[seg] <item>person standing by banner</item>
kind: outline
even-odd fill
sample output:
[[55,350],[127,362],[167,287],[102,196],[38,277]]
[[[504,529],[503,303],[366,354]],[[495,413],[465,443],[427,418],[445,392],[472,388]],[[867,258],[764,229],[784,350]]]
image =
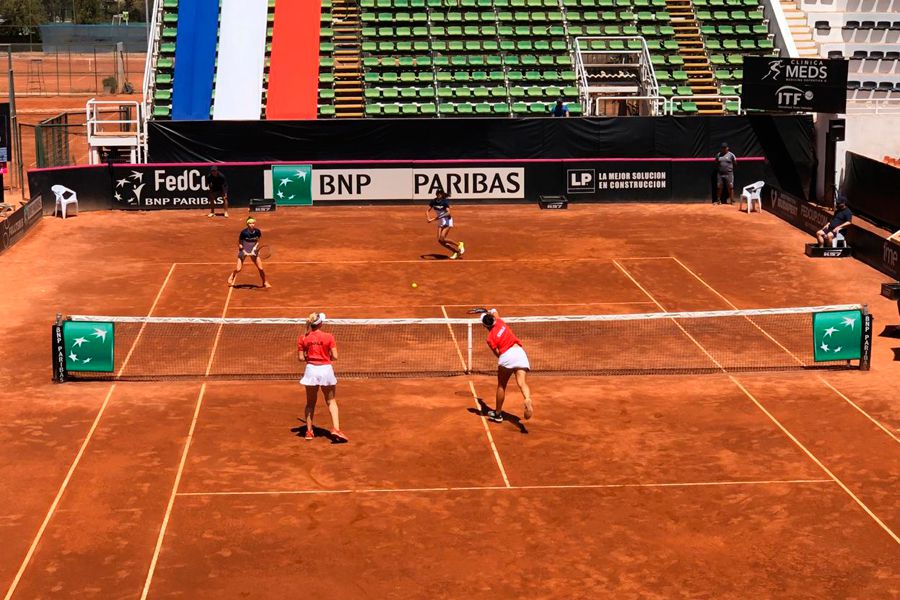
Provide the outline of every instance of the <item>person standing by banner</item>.
[[727,185],[728,197],[728,203],[733,205],[734,173],[734,167],[736,163],[736,156],[730,151],[727,143],[723,142],[720,149],[715,158],[718,170],[717,175],[716,196],[714,200],[714,204],[724,203],[722,199],[723,188]]
[[210,211],[207,217],[214,217],[216,213],[216,202],[220,197],[223,201],[224,211],[223,216],[228,217],[228,185],[225,176],[220,173],[217,166],[213,165],[210,170],[208,177],[209,194],[208,199],[210,206]]

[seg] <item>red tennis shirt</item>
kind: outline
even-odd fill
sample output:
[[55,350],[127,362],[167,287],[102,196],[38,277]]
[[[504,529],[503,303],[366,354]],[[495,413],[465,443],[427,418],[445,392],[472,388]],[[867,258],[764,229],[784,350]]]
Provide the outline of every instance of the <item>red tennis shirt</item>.
[[331,364],[330,349],[336,346],[334,336],[317,329],[307,334],[301,336],[298,340],[298,350],[306,353],[308,363],[314,365],[322,365]]
[[487,342],[490,347],[502,354],[517,344],[521,346],[521,342],[513,333],[505,322],[496,317],[494,324],[488,335]]

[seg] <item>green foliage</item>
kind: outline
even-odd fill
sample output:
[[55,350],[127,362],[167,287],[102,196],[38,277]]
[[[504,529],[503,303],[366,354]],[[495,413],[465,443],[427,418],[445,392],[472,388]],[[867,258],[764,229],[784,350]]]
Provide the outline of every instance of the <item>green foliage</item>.
[[47,18],[47,14],[44,8],[44,3],[39,0],[0,0],[0,13],[5,21],[2,25],[26,29],[35,27],[40,24],[46,22]]

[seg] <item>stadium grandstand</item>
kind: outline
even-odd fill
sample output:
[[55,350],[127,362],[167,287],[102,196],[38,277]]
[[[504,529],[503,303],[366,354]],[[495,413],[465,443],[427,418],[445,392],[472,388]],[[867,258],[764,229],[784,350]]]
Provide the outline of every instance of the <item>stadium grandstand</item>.
[[149,59],[148,98],[150,112],[155,119],[292,119],[424,116],[518,116],[546,114],[550,103],[563,97],[572,115],[631,114],[645,104],[645,114],[718,114],[739,112],[743,56],[778,54],[778,31],[758,0],[332,0],[304,3],[261,1],[204,10],[200,4],[163,0],[156,15]]

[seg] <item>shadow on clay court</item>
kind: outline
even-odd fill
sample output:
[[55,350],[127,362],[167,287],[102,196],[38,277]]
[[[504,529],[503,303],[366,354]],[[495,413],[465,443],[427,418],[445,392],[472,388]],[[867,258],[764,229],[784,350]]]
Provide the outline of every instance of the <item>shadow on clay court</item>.
[[[900,339],[900,325],[886,325],[883,331],[878,335],[881,337],[895,339]],[[894,355],[894,362],[900,362],[900,348],[892,348]]]
[[[520,433],[525,434],[529,433],[524,424],[518,416],[509,413],[505,411],[501,411],[504,423],[508,422],[518,429]],[[472,408],[468,408],[467,411],[478,416],[486,416],[490,408],[481,398],[475,398],[479,405],[479,409]]]
[[242,289],[261,290],[266,289],[263,285],[259,284],[235,284],[231,286],[236,289]]
[[448,255],[440,254],[426,254],[420,255],[420,259],[425,260],[449,260],[450,257]]
[[[314,426],[313,429],[315,437],[328,439],[333,444],[338,444],[345,443],[345,441],[332,435],[329,430],[318,426]],[[307,430],[306,423],[303,419],[298,419],[302,424],[289,430],[299,438],[305,438],[306,428]]]

